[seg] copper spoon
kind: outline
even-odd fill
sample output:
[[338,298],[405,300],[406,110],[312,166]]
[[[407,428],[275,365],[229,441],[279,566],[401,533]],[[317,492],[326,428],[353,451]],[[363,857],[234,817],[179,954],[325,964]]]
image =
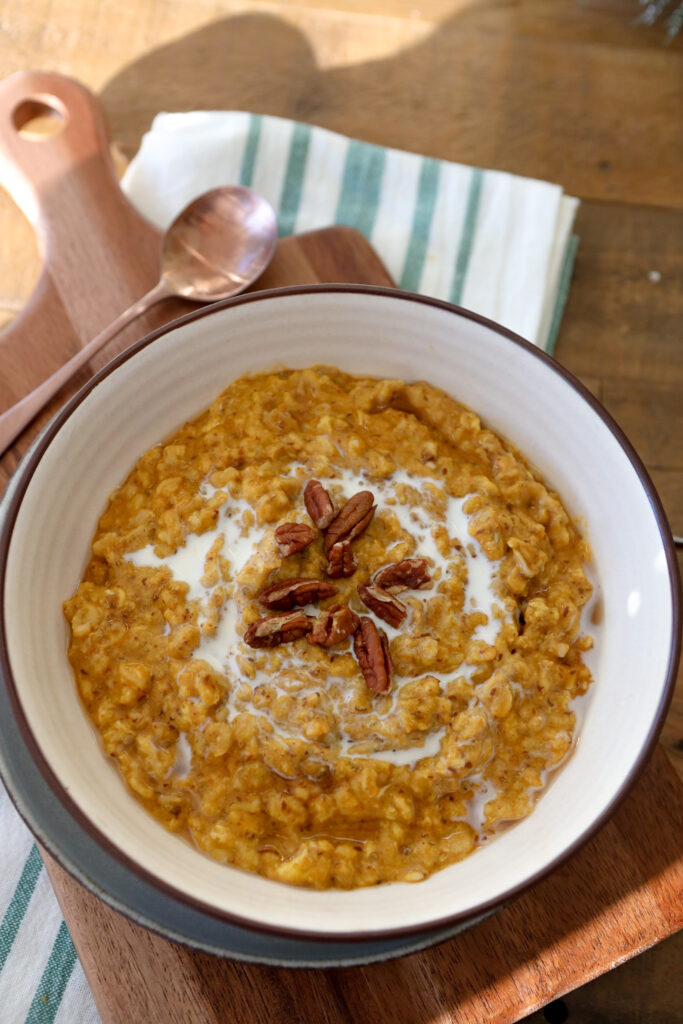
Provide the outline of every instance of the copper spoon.
[[43,383],[0,416],[0,456],[65,383],[109,341],[129,324],[158,302],[173,296],[200,302],[213,302],[242,292],[262,274],[272,258],[277,240],[277,218],[270,204],[251,190],[241,186],[229,186],[206,192],[187,206],[169,227],[163,239],[160,280],[144,297],[131,306]]

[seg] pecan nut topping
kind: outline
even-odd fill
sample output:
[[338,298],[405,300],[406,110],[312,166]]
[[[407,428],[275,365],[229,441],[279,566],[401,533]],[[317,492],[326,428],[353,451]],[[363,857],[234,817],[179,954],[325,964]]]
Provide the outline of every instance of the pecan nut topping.
[[300,611],[263,618],[249,625],[244,635],[244,642],[252,648],[269,648],[297,640],[310,632],[313,627],[313,619]]
[[357,587],[360,598],[372,612],[396,629],[407,615],[407,606],[393,595],[376,585],[361,583]]
[[373,579],[373,584],[392,594],[397,594],[409,589],[422,589],[432,581],[429,573],[427,560],[423,558],[408,558],[399,562],[386,565],[375,573]]
[[348,577],[354,574],[357,567],[350,541],[340,541],[332,545],[328,553],[328,565],[326,570],[327,574],[330,578]]
[[373,493],[369,491],[361,491],[348,500],[327,528],[324,547],[326,555],[334,545],[341,541],[350,541],[361,534],[369,524],[374,514],[375,509]]
[[306,485],[304,492],[304,502],[308,513],[312,520],[319,529],[326,529],[335,517],[335,509],[330,495],[318,480],[311,480]]
[[313,578],[295,578],[280,581],[265,589],[259,596],[258,600],[265,607],[272,610],[284,611],[326,599],[337,593],[337,588],[331,583]]
[[327,648],[345,640],[358,629],[360,621],[358,616],[350,609],[348,605],[340,604],[320,613],[315,622],[312,630],[307,637],[308,644],[316,644]]
[[277,543],[281,553],[285,557],[299,552],[303,550],[312,542],[316,535],[315,530],[306,524],[296,523],[284,523],[277,527],[274,534]]
[[384,693],[388,691],[391,685],[391,674],[392,668],[387,635],[382,631],[378,630],[373,621],[368,617],[361,617],[359,628],[354,635],[354,651],[367,685],[370,690],[377,693]]

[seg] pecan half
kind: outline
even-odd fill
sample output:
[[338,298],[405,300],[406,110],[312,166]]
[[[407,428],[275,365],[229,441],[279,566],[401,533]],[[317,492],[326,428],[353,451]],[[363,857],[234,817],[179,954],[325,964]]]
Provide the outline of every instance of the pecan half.
[[395,628],[399,626],[407,614],[407,606],[397,598],[380,587],[372,584],[360,583],[357,588],[360,598],[372,612]]
[[312,542],[316,535],[315,530],[306,524],[296,523],[284,523],[277,527],[274,534],[277,543],[281,553],[285,557],[299,552],[303,550]]
[[327,555],[332,546],[340,541],[349,541],[360,535],[370,523],[375,511],[373,494],[369,491],[361,491],[348,500],[328,526],[325,539],[325,551]]
[[327,528],[335,517],[334,505],[328,492],[318,480],[310,480],[304,490],[304,502],[308,513],[315,525],[321,530]]
[[311,631],[314,619],[299,611],[263,618],[249,625],[244,635],[244,642],[252,648],[269,648],[297,640]]
[[367,617],[361,617],[359,628],[354,635],[354,651],[368,688],[377,693],[384,693],[390,689],[392,668],[387,637],[384,631],[378,630],[373,621]]
[[352,576],[357,567],[350,541],[339,541],[333,545],[328,552],[328,565],[326,571],[328,576],[332,578],[347,577]]
[[360,621],[358,616],[346,605],[340,604],[320,613],[315,622],[312,630],[307,637],[308,643],[315,644],[325,647],[330,647],[345,640],[358,629]]
[[389,593],[396,594],[409,589],[422,589],[432,581],[428,569],[428,564],[426,558],[407,558],[398,563],[389,564],[383,567],[374,574],[373,583]]
[[284,611],[328,598],[337,593],[337,588],[331,583],[313,578],[295,578],[280,581],[265,589],[259,596],[258,600],[263,606],[272,610]]

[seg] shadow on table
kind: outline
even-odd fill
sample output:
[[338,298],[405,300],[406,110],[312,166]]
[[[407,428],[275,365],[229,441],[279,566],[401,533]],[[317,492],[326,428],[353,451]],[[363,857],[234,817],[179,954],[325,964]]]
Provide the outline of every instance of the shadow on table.
[[[633,138],[622,131],[624,104],[637,101],[644,89],[662,91],[662,103],[674,92],[673,67],[661,75],[662,85],[643,75],[644,59],[623,66],[620,47],[652,50],[652,38],[623,14],[582,8],[581,17],[569,14],[534,18],[523,5],[490,1],[464,7],[419,41],[385,58],[325,69],[319,67],[309,41],[299,29],[272,15],[247,14],[216,21],[144,55],[117,74],[101,92],[115,138],[132,157],[156,112],[201,109],[239,109],[308,121],[361,139],[466,163],[559,182],[571,194],[597,198],[626,198],[634,202],[634,148],[640,139],[638,124],[632,125]],[[661,204],[672,191],[670,165],[664,160],[648,164],[647,187]],[[679,145],[676,117],[662,117],[657,140],[659,151]],[[620,74],[620,91],[609,88],[610,74]]]
[[[436,143],[429,130],[435,117],[453,120],[453,144],[443,151],[443,138],[438,142],[441,156],[471,160],[472,140],[463,138],[453,108],[475,108],[481,87],[474,72],[475,61],[481,68],[478,54],[462,53],[463,38],[458,26],[467,15],[462,14],[417,45],[402,50],[397,57],[330,69],[320,69],[306,37],[295,27],[273,16],[250,14],[220,20],[149,53],[125,68],[100,93],[110,120],[112,135],[130,156],[137,150],[143,132],[147,130],[155,114],[161,110],[238,109],[305,120],[385,145],[401,146],[425,153],[432,152]],[[461,93],[456,100],[443,86],[449,79],[448,66],[454,59],[473,63],[466,96]]]

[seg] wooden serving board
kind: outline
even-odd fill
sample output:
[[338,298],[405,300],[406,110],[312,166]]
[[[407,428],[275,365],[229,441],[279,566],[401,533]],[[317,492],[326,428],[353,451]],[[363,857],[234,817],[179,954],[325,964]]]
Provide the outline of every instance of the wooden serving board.
[[[397,1024],[508,1024],[651,946],[683,926],[683,807],[680,784],[662,749],[657,749],[642,777],[610,822],[571,860],[495,916],[438,947],[390,963],[359,968],[299,971],[243,965],[188,951],[129,922],[78,885],[46,853],[43,857],[104,1024],[300,1024]],[[57,76],[34,73],[15,75],[0,85],[0,182],[8,188],[36,228],[46,265],[38,288],[24,313],[0,336],[0,410],[29,391],[157,280],[160,235],[129,206],[119,189],[109,155],[106,130],[98,103],[83,87]],[[275,259],[258,287],[328,281],[392,283],[375,253],[361,236],[347,229],[335,228],[281,241]],[[68,116],[65,130],[45,141],[23,139],[16,128],[35,108],[36,100],[48,103]],[[146,331],[190,308],[186,303],[170,302],[156,308],[109,346],[91,370]],[[0,463],[0,487],[4,485],[36,430],[87,377],[86,371],[38,419]]]

